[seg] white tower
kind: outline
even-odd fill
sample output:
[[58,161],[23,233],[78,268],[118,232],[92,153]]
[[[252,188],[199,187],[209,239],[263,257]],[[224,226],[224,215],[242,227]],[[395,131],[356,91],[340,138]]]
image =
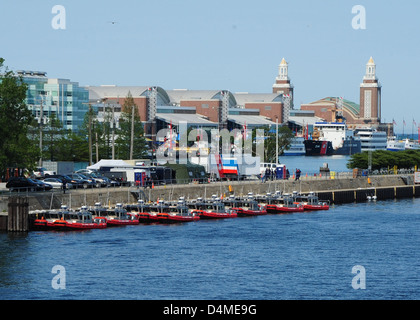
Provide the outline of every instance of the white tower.
[[290,94],[292,98],[291,102],[291,106],[293,109],[293,91],[294,89],[292,84],[288,75],[288,64],[284,58],[283,58],[279,66],[279,72],[275,82],[273,85],[273,93],[281,93],[284,95],[288,95]]

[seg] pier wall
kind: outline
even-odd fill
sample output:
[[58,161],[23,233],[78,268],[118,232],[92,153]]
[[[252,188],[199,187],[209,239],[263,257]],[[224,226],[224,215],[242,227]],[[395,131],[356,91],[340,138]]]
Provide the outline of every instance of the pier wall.
[[[333,204],[340,204],[367,201],[369,196],[376,196],[378,200],[420,197],[420,185],[414,185],[414,177],[409,175],[394,175],[388,176],[365,177],[315,180],[305,179],[298,181],[288,181],[282,180],[262,182],[258,181],[237,181],[200,184],[156,186],[152,189],[148,189],[129,187],[107,188],[75,190],[69,190],[64,194],[60,191],[44,193],[26,194],[19,195],[24,197],[30,211],[48,209],[57,209],[64,204],[70,208],[77,209],[84,205],[92,206],[97,202],[101,202],[102,205],[114,207],[116,203],[134,203],[140,198],[146,201],[167,200],[175,200],[182,196],[191,200],[199,197],[209,198],[213,195],[226,197],[232,194],[239,196],[244,196],[251,192],[255,194],[265,194],[269,192],[273,193],[277,191],[288,193],[295,191],[302,193],[315,192],[321,200],[326,200]],[[0,230],[6,230],[8,223],[8,213],[4,210],[0,214]],[[9,199],[4,193],[0,202],[7,207]]]
[[364,177],[340,179],[324,179],[316,180],[304,179],[299,181],[281,180],[263,182],[259,181],[243,181],[219,182],[207,184],[174,185],[156,186],[152,189],[129,187],[69,190],[65,194],[61,192],[45,193],[37,193],[33,196],[27,195],[30,210],[52,209],[57,208],[64,204],[71,208],[79,208],[83,205],[93,206],[95,202],[99,202],[103,205],[115,206],[116,203],[134,203],[139,198],[149,201],[164,200],[175,200],[182,196],[187,199],[209,198],[213,195],[226,196],[232,194],[243,196],[251,192],[255,194],[264,194],[271,192],[280,191],[284,193],[291,193],[295,191],[302,193],[315,192],[325,200],[329,200],[333,203],[342,203],[366,200],[367,195],[376,195],[378,200],[396,198],[420,196],[420,186],[408,185],[406,183],[414,180],[406,176],[393,175],[389,176]]

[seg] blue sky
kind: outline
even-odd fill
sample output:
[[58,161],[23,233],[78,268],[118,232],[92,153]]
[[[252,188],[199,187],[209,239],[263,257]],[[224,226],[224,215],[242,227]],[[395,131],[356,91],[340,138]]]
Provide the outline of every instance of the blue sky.
[[[21,69],[46,71],[48,76],[70,79],[84,85],[114,84],[119,85],[157,85],[169,90],[177,88],[198,89],[225,89],[235,92],[269,93],[278,71],[278,66],[283,56],[289,63],[289,74],[295,89],[295,107],[329,96],[341,96],[359,104],[359,87],[365,72],[365,65],[372,55],[377,65],[377,75],[382,85],[382,119],[390,123],[394,117],[397,131],[402,132],[404,118],[406,123],[405,132],[410,134],[413,118],[420,125],[420,115],[417,96],[420,49],[420,5],[418,1],[301,0],[291,1],[269,0],[252,1],[246,0],[174,0],[146,1],[122,0],[118,1],[42,0],[15,0],[0,4],[0,56],[6,59],[5,63],[12,71]],[[352,29],[352,7],[361,4],[366,10],[366,30]],[[54,5],[62,5],[66,10],[66,30],[54,30],[51,23],[55,15],[51,12]]]

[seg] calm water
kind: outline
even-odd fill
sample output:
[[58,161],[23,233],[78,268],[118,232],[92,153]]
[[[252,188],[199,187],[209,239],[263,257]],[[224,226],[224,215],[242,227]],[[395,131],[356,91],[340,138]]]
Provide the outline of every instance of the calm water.
[[352,170],[346,167],[347,163],[351,156],[337,155],[333,155],[331,156],[283,156],[279,157],[280,164],[285,164],[291,173],[295,171],[298,167],[302,172],[304,176],[306,173],[310,174],[319,173],[320,167],[324,167],[324,164],[327,164],[330,171],[341,172],[347,172]]
[[[286,215],[272,215],[215,221],[201,221],[177,225],[140,225],[79,232],[30,232],[24,235],[0,233],[0,299],[11,299],[197,299],[201,300],[220,299],[268,300],[309,299],[348,299],[352,300],[373,299],[420,299],[420,199],[376,202],[335,206],[325,212],[301,213]],[[366,290],[355,290],[352,286],[352,268],[357,265],[364,266],[366,273]],[[53,274],[52,269],[56,264],[64,267],[66,276],[65,289],[57,290],[52,287]]]

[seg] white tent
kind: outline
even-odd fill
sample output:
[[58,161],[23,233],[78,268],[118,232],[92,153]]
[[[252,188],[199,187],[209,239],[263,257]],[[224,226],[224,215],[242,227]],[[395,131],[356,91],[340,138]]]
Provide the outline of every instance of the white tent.
[[100,170],[101,167],[132,167],[131,165],[126,162],[122,160],[117,160],[103,159],[98,162],[92,165],[87,167],[87,169],[96,170]]

